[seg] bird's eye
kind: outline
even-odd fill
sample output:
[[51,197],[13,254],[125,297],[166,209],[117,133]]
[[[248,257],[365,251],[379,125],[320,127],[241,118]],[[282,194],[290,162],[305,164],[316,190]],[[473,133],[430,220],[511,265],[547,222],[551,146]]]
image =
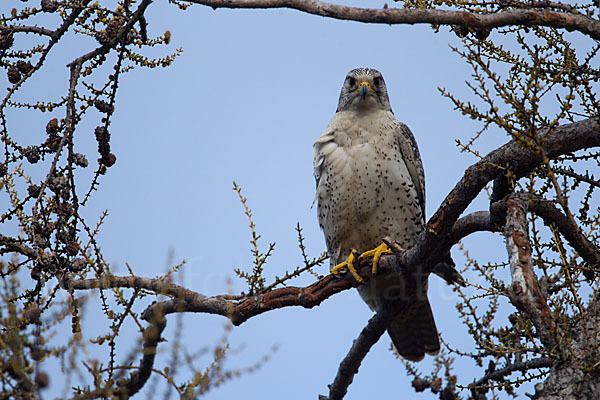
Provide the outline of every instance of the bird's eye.
[[356,83],[356,79],[352,77],[348,77],[347,80],[347,81],[349,85],[350,86],[354,86]]
[[382,83],[382,78],[380,77],[375,77],[373,80],[374,85],[376,86],[380,86]]

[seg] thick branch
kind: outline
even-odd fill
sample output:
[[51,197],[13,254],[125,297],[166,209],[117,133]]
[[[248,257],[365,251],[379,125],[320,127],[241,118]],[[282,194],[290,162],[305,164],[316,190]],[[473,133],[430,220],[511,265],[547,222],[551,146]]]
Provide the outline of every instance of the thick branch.
[[[145,320],[159,309],[162,316],[177,312],[197,312],[215,314],[228,317],[234,325],[239,325],[251,318],[265,312],[280,308],[292,306],[300,306],[306,308],[313,308],[335,294],[359,285],[350,274],[339,277],[328,275],[311,285],[304,287],[284,287],[236,301],[231,300],[224,296],[208,297],[178,285],[154,279],[131,276],[127,277],[107,276],[97,279],[88,279],[68,281],[64,282],[64,286],[74,290],[104,289],[115,288],[130,288],[145,289],[155,293],[172,297],[172,299],[154,304],[151,310],[146,310],[142,315]],[[448,248],[464,237],[476,231],[487,231],[492,230],[488,212],[476,212],[465,217],[456,222],[456,228],[451,231],[452,241],[448,242]],[[403,269],[403,264],[398,262],[397,256],[384,256],[380,259],[379,268],[382,273]],[[371,278],[372,259],[360,259],[359,274],[366,282]]]
[[[435,235],[443,236],[452,229],[454,223],[483,188],[486,184],[505,172],[504,168],[508,165],[511,171],[517,178],[522,178],[543,162],[541,152],[533,152],[513,140],[505,145],[491,152],[478,162],[467,169],[462,178],[448,195],[438,210],[429,221],[428,228]],[[600,130],[596,119],[588,119],[581,121],[561,126],[549,132],[540,135],[540,141],[545,152],[549,159],[555,159],[561,155],[588,148],[600,146]]]
[[463,26],[483,30],[511,26],[543,26],[561,28],[571,31],[578,31],[595,39],[600,39],[600,22],[579,13],[551,11],[546,9],[513,9],[485,15],[461,11],[440,10],[432,9],[405,9],[393,8],[371,9],[332,4],[314,0],[189,0],[190,2],[209,6],[214,9],[221,8],[237,9],[241,8],[252,9],[289,8],[320,16],[343,20],[350,20],[368,23],[391,24],[420,24],[453,25]]
[[530,318],[538,333],[542,342],[547,346],[552,347],[554,342],[552,333],[554,329],[554,324],[550,310],[542,294],[533,271],[531,256],[531,247],[528,234],[529,230],[526,212],[526,202],[515,196],[510,196],[506,201],[508,208],[505,228],[504,232],[509,259],[512,278],[512,283],[508,290],[509,298],[515,307],[526,314]]

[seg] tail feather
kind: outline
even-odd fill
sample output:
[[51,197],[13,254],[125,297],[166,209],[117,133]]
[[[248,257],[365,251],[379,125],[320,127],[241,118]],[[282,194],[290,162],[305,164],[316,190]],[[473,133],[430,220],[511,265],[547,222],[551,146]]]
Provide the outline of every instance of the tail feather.
[[440,351],[440,345],[437,330],[429,302],[427,299],[415,301],[407,312],[403,313],[392,320],[388,327],[388,333],[396,349],[401,356],[410,361],[419,361],[423,359],[425,354],[435,355]]
[[451,256],[449,251],[443,261],[435,265],[432,272],[439,276],[443,279],[449,284],[457,284],[464,287],[465,286],[465,281],[461,274],[456,270],[456,266]]

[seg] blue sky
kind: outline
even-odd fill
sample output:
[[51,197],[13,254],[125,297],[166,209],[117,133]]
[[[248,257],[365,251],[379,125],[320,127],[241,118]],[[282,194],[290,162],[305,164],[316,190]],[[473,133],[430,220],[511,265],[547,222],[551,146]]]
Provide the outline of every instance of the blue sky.
[[[458,150],[454,139],[468,140],[479,127],[453,110],[451,102],[438,94],[439,86],[470,100],[464,81],[470,78],[470,68],[447,45],[459,45],[459,39],[443,27],[438,35],[428,26],[371,25],[327,19],[289,10],[218,10],[197,6],[183,12],[163,1],[150,5],[147,15],[151,37],[170,29],[172,38],[170,46],[153,49],[152,53],[162,56],[181,46],[184,52],[170,68],[128,72],[121,82],[111,132],[111,148],[118,158],[84,211],[92,224],[106,208],[109,214],[98,238],[105,258],[123,273],[126,262],[138,275],[152,277],[164,272],[168,253],[172,249],[176,261],[187,260],[181,275],[185,286],[207,295],[224,294],[228,277],[235,293],[246,289],[244,282],[234,276],[233,268],[251,269],[250,232],[242,207],[231,185],[234,180],[241,186],[253,212],[264,250],[270,242],[277,242],[275,253],[265,269],[269,279],[302,263],[294,229],[297,222],[302,225],[309,253],[317,257],[326,247],[312,204],[315,191],[312,173],[312,144],[332,118],[346,71],[359,66],[377,67],[384,75],[395,115],[412,129],[418,141],[426,171],[427,215],[431,215],[475,158]],[[339,364],[371,314],[354,289],[337,295],[313,310],[291,308],[265,313],[232,330],[229,368],[249,366],[276,344],[279,348],[270,361],[254,374],[238,378],[208,394],[210,399],[265,398],[308,399],[326,393]],[[390,341],[386,334],[366,358],[346,398],[436,398],[429,394],[415,395],[401,363],[388,349]],[[469,349],[471,345],[454,307],[456,296],[435,276],[430,282],[430,298],[440,333],[454,348]],[[197,314],[184,317],[184,339],[188,354],[218,341],[226,321],[221,317]],[[54,98],[67,91],[65,60],[77,57],[77,49],[93,49],[94,43],[80,38],[61,49],[61,58],[50,59],[46,73],[56,78],[44,83]],[[464,241],[471,252],[481,262],[505,260],[502,237],[480,234]],[[98,121],[88,121],[78,130],[80,151],[87,151],[93,168],[95,164],[93,128]],[[479,145],[483,154],[507,140],[502,134],[492,134]],[[460,377],[478,376],[467,364],[456,363]],[[88,319],[90,332],[105,332],[103,325]],[[164,337],[172,338],[176,320],[171,317]],[[201,371],[211,363],[207,356],[196,363]],[[293,283],[300,286],[313,282],[310,275]],[[365,1],[362,6],[381,7],[384,3]],[[23,87],[24,98],[36,88]],[[168,359],[168,342],[160,363]],[[486,209],[484,200],[472,209]],[[431,356],[419,365],[431,365]],[[316,272],[326,274],[327,265]],[[455,251],[457,263],[463,258]]]

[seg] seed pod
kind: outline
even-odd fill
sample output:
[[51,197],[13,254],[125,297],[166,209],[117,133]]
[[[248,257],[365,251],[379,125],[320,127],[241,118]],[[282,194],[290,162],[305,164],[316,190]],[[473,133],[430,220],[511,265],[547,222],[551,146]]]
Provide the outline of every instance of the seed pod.
[[7,72],[7,76],[10,83],[15,84],[20,81],[21,77],[21,74],[19,70],[14,66],[10,66]]
[[0,34],[0,50],[6,50],[10,48],[12,46],[14,42],[13,33],[9,31],[5,31]]
[[34,184],[31,184],[28,188],[28,194],[33,198],[38,198],[40,193],[41,189],[40,187]]
[[41,0],[41,8],[44,12],[48,12],[51,13],[56,11],[58,7],[57,1],[53,0]]
[[17,69],[22,73],[25,74],[29,73],[33,68],[32,64],[28,61],[18,60],[16,64]]
[[48,122],[46,127],[46,131],[48,135],[55,135],[58,131],[59,128],[58,121],[55,117],[54,119],[52,119]]

